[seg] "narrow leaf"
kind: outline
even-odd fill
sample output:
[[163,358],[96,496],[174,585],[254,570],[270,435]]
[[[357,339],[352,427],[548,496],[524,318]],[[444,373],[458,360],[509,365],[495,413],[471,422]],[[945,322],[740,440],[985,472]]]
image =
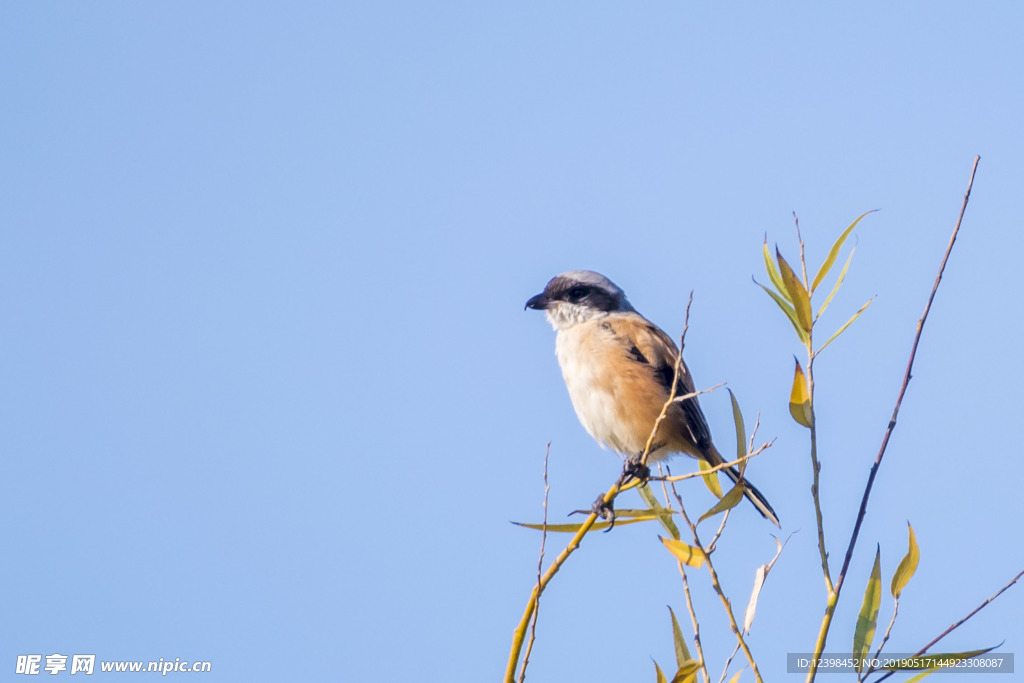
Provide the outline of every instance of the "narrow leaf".
[[789,319],[797,333],[801,341],[806,343],[807,339],[807,334],[802,327],[792,306],[787,302],[780,295],[764,285],[758,283],[755,279],[755,284],[761,287],[765,292],[769,294]]
[[743,670],[741,669],[740,671],[736,672],[732,678],[730,679],[729,683],[738,683],[740,679]]
[[894,598],[899,598],[903,590],[916,571],[919,560],[919,550],[913,528],[908,522],[909,537],[908,546],[908,552],[900,562],[892,578],[891,587],[891,593]]
[[832,289],[819,309],[817,314],[816,319],[820,318],[828,306],[844,280],[853,256],[856,247],[852,248],[844,265]]
[[881,576],[880,571],[880,546],[876,551],[876,556],[873,568],[866,589],[862,606],[858,617],[853,644],[853,652],[857,674],[861,672],[862,664],[870,649],[875,631],[880,603]]
[[688,545],[678,540],[672,539],[667,539],[659,536],[659,538],[666,547],[678,560],[691,567],[698,568],[702,566],[705,560],[705,556],[702,550]]
[[765,239],[763,246],[763,253],[767,272],[771,282],[782,296],[786,298],[786,289],[782,278],[771,256],[769,248]]
[[795,372],[789,406],[792,417],[801,425],[810,429],[813,424],[813,411],[806,376],[798,360],[795,359]]
[[835,339],[851,325],[864,311],[873,302],[874,298],[867,301],[852,317],[829,338],[818,350],[815,355],[819,354]]
[[671,683],[690,683],[696,679],[696,675],[701,665],[698,661],[691,659],[681,664],[673,678]]
[[761,565],[756,571],[754,584],[750,600],[745,611],[743,629],[744,633],[749,633],[750,628],[755,617],[757,601],[767,573],[768,565]]
[[806,288],[778,250],[776,248],[776,254],[786,291],[789,299],[793,304],[797,319],[802,329],[809,334],[813,321],[811,315],[810,301],[809,294]]
[[868,211],[857,218],[851,225],[846,228],[833,245],[824,263],[823,263],[815,277],[811,287],[812,292],[816,289],[832,267],[844,241],[860,221],[862,219],[874,211]]
[[[708,488],[716,498],[721,499],[723,495],[717,472],[710,472],[701,476]],[[702,471],[709,470],[712,466],[702,459],[698,459],[698,466]]]
[[650,511],[655,513],[662,525],[674,539],[680,539],[680,534],[678,528],[673,520],[671,511],[662,506],[647,484],[643,483],[638,487],[638,491],[642,499],[651,509]]
[[[582,523],[573,523],[569,524],[548,524],[546,528],[547,532],[558,533],[575,533],[582,527]],[[616,515],[615,526],[622,526],[630,524],[645,522],[658,519],[657,515],[651,515],[641,516],[629,519],[619,519],[619,511],[616,511]],[[511,523],[526,528],[537,530],[544,530],[545,526],[541,524],[537,524],[516,522]],[[601,530],[610,526],[609,522],[603,521],[592,524],[591,531]]]
[[665,675],[655,660],[654,662],[656,669],[656,683],[669,683]]
[[709,510],[698,518],[698,523],[708,518],[735,507],[743,499],[743,488],[742,484],[737,484],[727,493]]
[[[738,403],[731,389],[727,389],[730,396],[734,421],[737,443],[737,459],[742,459],[747,453],[747,441],[743,419]],[[741,474],[745,468],[746,460],[740,464]]]
[[672,623],[674,648],[677,662],[677,666],[681,667],[684,663],[692,658],[682,634],[679,624],[673,610],[669,607]]
[[924,672],[910,679],[904,683],[914,683],[943,668],[947,668],[957,662],[963,661],[992,651],[996,646],[988,648],[957,653],[925,654],[907,658],[907,666],[885,666],[886,670],[913,670],[928,669]]

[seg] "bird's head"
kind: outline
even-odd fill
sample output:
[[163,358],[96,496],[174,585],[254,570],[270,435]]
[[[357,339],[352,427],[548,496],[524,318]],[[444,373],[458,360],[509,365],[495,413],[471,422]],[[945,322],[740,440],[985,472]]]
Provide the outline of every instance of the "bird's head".
[[620,311],[635,311],[622,290],[606,277],[593,271],[577,270],[563,273],[551,279],[547,284],[543,292],[529,299],[524,307],[545,311],[548,320],[556,330],[566,329],[597,316]]

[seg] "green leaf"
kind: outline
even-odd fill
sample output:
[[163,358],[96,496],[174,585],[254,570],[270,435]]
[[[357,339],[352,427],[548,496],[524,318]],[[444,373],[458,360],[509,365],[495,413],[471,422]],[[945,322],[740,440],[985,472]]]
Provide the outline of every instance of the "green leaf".
[[681,664],[673,678],[671,683],[690,683],[696,680],[696,676],[700,667],[700,662],[691,659]]
[[639,485],[637,489],[642,499],[657,516],[662,525],[674,539],[680,539],[680,533],[672,518],[672,513],[661,504],[645,482]]
[[880,603],[880,589],[881,585],[880,564],[880,546],[876,551],[876,557],[869,581],[866,589],[862,606],[858,617],[853,644],[853,654],[857,673],[861,672],[862,664],[870,649],[875,631]]
[[[731,389],[727,389],[730,396],[737,442],[737,459],[742,459],[747,453],[747,442],[743,420],[739,405]],[[744,471],[746,464],[746,460],[740,464],[740,473]]]
[[831,291],[824,301],[817,314],[816,319],[820,318],[828,306],[844,280],[856,247],[852,248],[844,265]]
[[[723,492],[716,472],[705,473],[702,477],[707,487],[717,499],[721,499],[723,495]],[[698,465],[700,470],[705,471],[711,469],[712,466],[702,459],[698,459]]]
[[739,504],[743,497],[743,485],[738,483],[719,501],[709,510],[698,518],[698,524],[708,518],[730,509]]
[[698,568],[702,566],[705,560],[705,554],[701,549],[690,546],[683,542],[675,539],[667,539],[659,536],[659,538],[666,547],[678,560],[691,567]]
[[770,280],[777,290],[784,298],[787,296],[785,286],[782,278],[771,256],[766,239],[763,244],[763,253],[767,272]]
[[656,669],[656,683],[669,683],[665,675],[655,660],[654,662]]
[[846,228],[833,245],[825,261],[820,268],[813,281],[811,288],[811,292],[815,291],[833,265],[842,245],[845,240],[862,218],[875,210],[866,212],[857,218],[851,225]]
[[679,624],[672,608],[669,606],[672,623],[674,648],[677,662],[677,666],[681,667],[684,663],[692,658],[682,634]]
[[[622,526],[630,524],[639,523],[658,519],[658,515],[652,514],[626,519],[621,518],[621,511],[615,511],[616,518],[615,523],[616,526]],[[547,532],[558,533],[575,533],[582,527],[582,523],[573,523],[569,524],[548,524],[546,527]],[[516,522],[511,522],[515,525],[535,530],[544,530],[545,526],[541,524],[537,524]],[[602,530],[612,525],[609,522],[603,521],[592,525],[590,531]]]
[[807,428],[812,428],[814,418],[806,376],[798,360],[795,359],[795,372],[789,405],[790,412],[795,421]]
[[874,298],[867,301],[853,316],[830,337],[818,350],[815,355],[819,354],[834,340],[843,332],[866,310],[869,305],[873,302]]
[[928,669],[922,673],[910,679],[904,683],[914,683],[943,668],[947,668],[958,662],[987,653],[993,650],[996,646],[988,648],[957,653],[925,654],[906,658],[907,666],[885,666],[885,670],[904,671]]
[[793,305],[797,319],[801,327],[805,332],[810,333],[813,322],[811,312],[809,294],[805,286],[800,280],[778,250],[776,248],[776,254],[786,291]]
[[755,279],[755,283],[771,296],[793,325],[801,341],[806,343],[807,339],[807,334],[801,326],[795,311],[791,305],[786,301],[780,295],[764,285],[758,283]]
[[898,599],[906,586],[916,571],[919,560],[919,550],[912,525],[908,522],[909,537],[908,546],[908,552],[900,562],[892,578],[891,587],[891,593],[893,597]]

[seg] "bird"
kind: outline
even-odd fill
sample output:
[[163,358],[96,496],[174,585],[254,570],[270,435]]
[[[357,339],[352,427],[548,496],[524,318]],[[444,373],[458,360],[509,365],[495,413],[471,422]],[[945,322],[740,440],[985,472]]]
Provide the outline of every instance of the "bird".
[[[529,298],[524,309],[542,310],[556,332],[556,355],[575,411],[584,429],[603,447],[608,447],[627,460],[638,464],[656,421],[670,395],[680,353],[673,340],[663,330],[636,311],[623,290],[604,275],[590,270],[572,270],[553,277],[541,293]],[[679,452],[700,459],[713,467],[725,462],[713,443],[710,431],[696,396],[671,404],[650,448],[647,462],[659,461]],[[742,483],[743,493],[763,517],[780,527],[779,518],[762,493],[742,476],[734,466],[723,470],[735,482]],[[680,360],[674,396],[695,393],[693,379],[685,363]]]

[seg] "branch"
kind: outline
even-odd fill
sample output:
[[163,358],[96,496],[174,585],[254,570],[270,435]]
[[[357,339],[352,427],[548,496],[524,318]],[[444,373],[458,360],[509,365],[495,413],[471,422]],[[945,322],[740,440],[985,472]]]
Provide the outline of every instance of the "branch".
[[544,487],[543,513],[541,542],[537,567],[537,583],[535,587],[537,598],[535,602],[532,619],[530,624],[529,637],[523,657],[519,678],[519,683],[524,683],[526,670],[535,640],[535,633],[539,612],[539,602],[542,591],[541,584],[547,532],[548,503],[550,488],[548,477],[548,468],[550,449],[550,441],[546,446],[543,475]]
[[[892,415],[886,430],[878,453],[871,468],[857,516],[840,573],[828,602],[816,645],[816,654],[823,652],[831,622],[842,586],[843,586],[865,515],[871,490],[892,433],[895,427],[899,411],[911,377],[913,365],[923,329],[959,231],[968,203],[980,156],[976,156],[974,162],[960,212],[923,313],[917,324],[917,328],[908,363]],[[807,683],[813,681],[816,674],[815,657],[812,657],[811,667],[808,672]]]
[[[1024,570],[1022,570],[1008,583],[960,620],[949,627],[917,652],[911,657],[917,657],[925,653],[947,635],[963,624],[1016,583],[1024,574]],[[879,678],[877,683],[892,675],[896,671],[892,670]]]

